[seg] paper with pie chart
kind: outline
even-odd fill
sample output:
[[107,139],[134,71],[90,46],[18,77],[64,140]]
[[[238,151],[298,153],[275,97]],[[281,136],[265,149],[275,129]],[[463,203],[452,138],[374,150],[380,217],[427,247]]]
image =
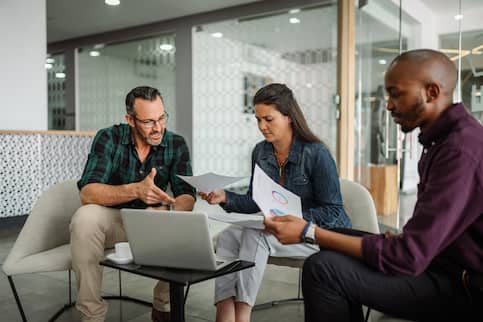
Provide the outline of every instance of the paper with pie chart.
[[302,217],[302,210],[300,197],[289,191],[273,181],[256,163],[254,171],[252,185],[252,197],[264,215],[268,217],[279,216],[289,214],[299,217]]

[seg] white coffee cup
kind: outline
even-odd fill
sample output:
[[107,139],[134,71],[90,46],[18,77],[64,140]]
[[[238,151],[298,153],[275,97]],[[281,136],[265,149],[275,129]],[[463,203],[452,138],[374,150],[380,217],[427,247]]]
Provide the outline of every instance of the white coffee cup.
[[121,258],[132,258],[132,255],[129,243],[127,242],[120,242],[115,244],[115,251],[116,257]]

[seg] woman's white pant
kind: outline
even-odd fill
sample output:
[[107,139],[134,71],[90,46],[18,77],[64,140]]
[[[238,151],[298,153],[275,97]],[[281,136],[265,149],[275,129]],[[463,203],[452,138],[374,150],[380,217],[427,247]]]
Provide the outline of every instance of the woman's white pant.
[[219,234],[216,245],[216,249],[217,257],[229,259],[239,259],[256,263],[254,267],[220,277],[215,280],[215,304],[225,299],[233,297],[238,302],[244,302],[251,306],[255,304],[257,294],[260,287],[269,256],[284,257],[307,257],[319,250],[318,246],[305,244],[283,245],[272,235],[256,229],[243,228],[236,226],[230,226]]

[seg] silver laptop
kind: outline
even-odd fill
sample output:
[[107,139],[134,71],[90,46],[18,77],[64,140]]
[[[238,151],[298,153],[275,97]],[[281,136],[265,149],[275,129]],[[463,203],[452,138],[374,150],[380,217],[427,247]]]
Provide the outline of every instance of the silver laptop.
[[216,258],[208,227],[208,220],[205,212],[165,211],[136,209],[121,209],[121,214],[135,264],[154,266],[216,271],[234,262],[233,260],[220,260]]

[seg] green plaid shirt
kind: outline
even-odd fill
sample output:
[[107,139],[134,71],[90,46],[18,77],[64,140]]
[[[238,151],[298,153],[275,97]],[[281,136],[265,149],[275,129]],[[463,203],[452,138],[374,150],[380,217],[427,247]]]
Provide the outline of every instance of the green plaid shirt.
[[[81,178],[77,183],[79,189],[90,183],[100,183],[112,185],[119,185],[142,181],[150,172],[152,168],[156,168],[155,184],[160,188],[165,191],[169,183],[175,198],[182,194],[189,194],[195,197],[195,190],[176,175],[192,175],[189,151],[183,137],[172,132],[165,130],[160,146],[153,146],[144,163],[139,160],[131,134],[131,127],[127,124],[119,124],[99,131],[94,138],[89,156]],[[139,199],[115,206],[117,208],[145,208],[149,206]]]

